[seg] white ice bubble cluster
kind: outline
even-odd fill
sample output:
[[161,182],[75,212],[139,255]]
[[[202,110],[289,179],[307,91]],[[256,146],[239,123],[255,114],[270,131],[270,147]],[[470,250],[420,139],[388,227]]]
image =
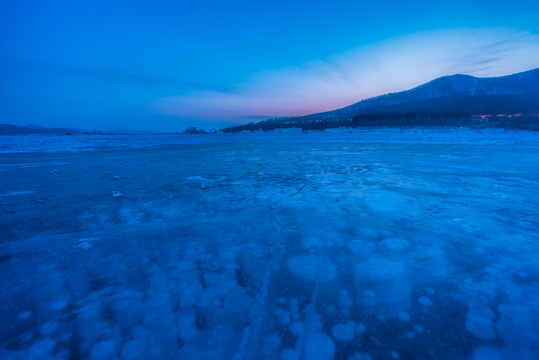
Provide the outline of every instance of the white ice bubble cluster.
[[292,274],[293,274],[301,279],[309,281],[331,282],[335,280],[337,276],[337,270],[335,265],[328,259],[326,257],[314,255],[300,255],[290,258],[288,261],[288,267]]
[[[286,135],[273,133],[225,134],[190,137],[188,143],[179,136],[145,137],[140,141],[103,136],[71,140],[96,152],[74,153],[5,153],[2,158],[0,184],[1,193],[0,290],[0,359],[160,359],[363,360],[425,357],[476,360],[539,359],[538,266],[539,243],[536,230],[539,144],[535,135],[481,129],[447,132],[418,129],[410,130],[311,132]],[[23,149],[28,139],[22,137],[7,147]],[[491,151],[501,143],[505,151]],[[54,163],[64,163],[57,173]],[[41,148],[34,138],[32,148]]]

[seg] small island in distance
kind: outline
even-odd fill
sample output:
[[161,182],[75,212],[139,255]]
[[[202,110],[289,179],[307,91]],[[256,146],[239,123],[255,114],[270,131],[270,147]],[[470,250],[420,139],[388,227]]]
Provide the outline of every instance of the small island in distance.
[[224,133],[261,130],[265,131],[283,128],[300,128],[305,131],[344,127],[359,128],[395,127],[399,128],[418,127],[491,127],[539,131],[539,68],[503,77],[480,78],[461,74],[442,77],[406,91],[382,95],[364,100],[340,109],[298,117],[272,118],[262,121],[222,129]]

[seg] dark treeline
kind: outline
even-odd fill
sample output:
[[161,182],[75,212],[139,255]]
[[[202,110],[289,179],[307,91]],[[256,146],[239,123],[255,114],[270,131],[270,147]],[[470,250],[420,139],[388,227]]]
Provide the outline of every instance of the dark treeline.
[[186,129],[181,133],[184,134],[190,134],[188,135],[197,134],[214,134],[218,132],[214,129],[207,131],[202,129],[198,129],[195,127],[191,127]]
[[433,113],[429,112],[420,112],[418,113],[404,113],[372,114],[361,115],[355,116],[352,120],[353,126],[358,127],[396,127],[400,128],[417,127],[451,127],[472,126],[472,118],[469,114],[453,113],[437,112]]
[[304,131],[344,127],[353,128],[372,128],[391,127],[398,128],[431,127],[449,128],[464,127],[477,127],[482,128],[492,127],[510,129],[519,129],[539,131],[539,116],[530,114],[518,116],[493,116],[484,118],[474,117],[468,113],[440,112],[412,112],[408,113],[382,113],[358,115],[348,119],[330,118],[317,119],[312,117],[306,118],[271,119],[256,123],[252,123],[223,129],[225,133],[247,130],[254,131],[259,130],[268,131],[276,129],[300,128]]

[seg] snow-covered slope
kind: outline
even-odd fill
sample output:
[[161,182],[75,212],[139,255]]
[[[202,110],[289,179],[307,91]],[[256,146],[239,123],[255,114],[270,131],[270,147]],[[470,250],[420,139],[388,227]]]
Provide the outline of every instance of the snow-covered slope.
[[470,102],[482,104],[485,110],[493,105],[511,107],[535,107],[539,110],[539,68],[532,70],[503,77],[481,78],[460,74],[442,77],[407,91],[392,93],[364,100],[344,108],[328,112],[309,115],[306,117],[320,117],[335,118],[348,117],[371,112],[377,113],[383,111],[393,110],[398,111],[421,111],[427,106],[431,111],[435,102],[439,111],[448,111],[447,106],[453,106],[460,101],[465,108]]

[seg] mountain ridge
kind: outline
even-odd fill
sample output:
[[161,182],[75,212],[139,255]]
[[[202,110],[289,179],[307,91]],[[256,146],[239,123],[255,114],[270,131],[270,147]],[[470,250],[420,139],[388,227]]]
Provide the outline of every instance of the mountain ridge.
[[[223,129],[224,132],[278,128],[283,127],[300,127],[304,129],[347,126],[362,126],[361,117],[380,117],[380,126],[391,126],[390,118],[396,118],[400,115],[409,118],[414,114],[420,114],[423,118],[430,114],[444,114],[445,118],[456,117],[462,118],[459,125],[465,125],[464,118],[479,114],[486,114],[539,113],[539,68],[523,72],[497,77],[476,77],[464,74],[458,74],[439,77],[428,82],[408,90],[380,95],[360,101],[339,109],[280,120],[269,120]],[[368,121],[369,126],[376,126],[372,119]],[[402,121],[395,121],[395,126],[402,126]],[[412,126],[411,121],[405,121]]]

